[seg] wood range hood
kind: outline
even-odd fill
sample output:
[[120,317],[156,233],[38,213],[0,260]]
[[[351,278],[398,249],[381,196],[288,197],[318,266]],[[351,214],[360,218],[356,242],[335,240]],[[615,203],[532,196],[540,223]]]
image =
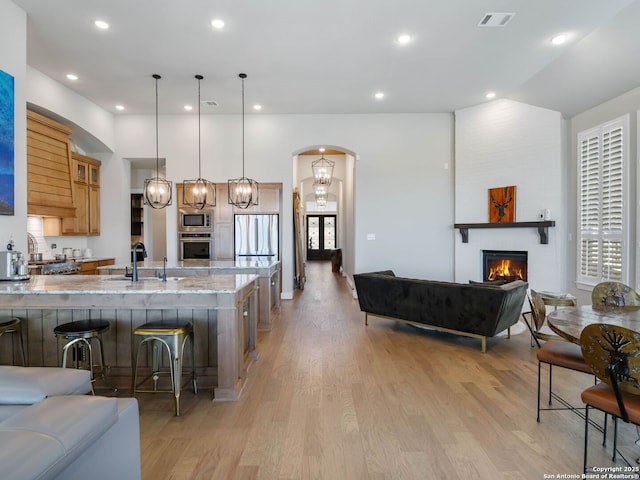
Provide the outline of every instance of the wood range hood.
[[69,138],[72,132],[70,128],[34,112],[27,110],[27,214],[32,215],[62,217],[74,217],[76,213],[72,175],[72,161]]

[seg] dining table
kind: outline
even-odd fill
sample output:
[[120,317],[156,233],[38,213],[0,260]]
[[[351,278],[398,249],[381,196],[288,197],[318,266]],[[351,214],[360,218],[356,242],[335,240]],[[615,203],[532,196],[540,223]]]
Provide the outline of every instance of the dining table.
[[599,323],[611,324],[627,328],[634,331],[640,331],[640,306],[633,306],[615,307],[611,306],[601,307],[594,307],[591,305],[585,305],[572,308],[560,308],[549,313],[547,317],[547,322],[551,330],[563,338],[576,344],[580,344],[580,335],[583,329],[590,324]]

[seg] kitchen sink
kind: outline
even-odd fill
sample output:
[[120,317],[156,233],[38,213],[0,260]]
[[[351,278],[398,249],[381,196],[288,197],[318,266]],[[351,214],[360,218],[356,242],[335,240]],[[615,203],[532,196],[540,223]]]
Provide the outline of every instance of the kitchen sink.
[[[109,281],[132,282],[133,284],[131,277],[117,276],[110,276],[105,280]],[[149,282],[147,281],[156,282],[162,282],[162,278],[158,277],[139,277],[137,282]],[[166,277],[167,282],[172,281],[178,281],[183,279],[185,277]]]

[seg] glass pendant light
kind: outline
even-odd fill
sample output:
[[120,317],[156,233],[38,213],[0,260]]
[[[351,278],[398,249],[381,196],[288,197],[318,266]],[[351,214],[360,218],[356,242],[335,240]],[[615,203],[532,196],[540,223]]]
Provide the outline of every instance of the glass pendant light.
[[244,87],[244,79],[248,76],[240,72],[239,77],[242,81],[242,177],[228,180],[228,203],[242,209],[252,206],[258,205],[258,182],[252,179],[245,177],[244,168],[245,146],[245,110]]
[[201,116],[200,111],[201,107],[200,92],[200,82],[204,77],[201,75],[194,75],[198,82],[198,178],[194,180],[183,180],[183,201],[182,203],[196,209],[202,209],[215,206],[215,185],[211,182],[202,178],[201,171],[201,149],[200,130]]
[[143,193],[144,204],[150,206],[155,209],[160,209],[164,208],[172,203],[172,182],[160,177],[159,172],[158,137],[158,80],[162,77],[157,74],[152,74],[155,81],[155,112],[156,144],[156,177],[145,179]]

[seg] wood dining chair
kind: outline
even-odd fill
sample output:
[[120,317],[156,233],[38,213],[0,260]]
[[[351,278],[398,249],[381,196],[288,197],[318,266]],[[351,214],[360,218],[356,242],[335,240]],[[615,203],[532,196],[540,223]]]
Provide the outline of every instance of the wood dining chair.
[[612,460],[616,461],[617,447],[617,419],[621,418],[624,422],[640,425],[640,333],[619,326],[601,323],[596,323],[583,328],[580,339],[581,347],[585,361],[600,381],[595,385],[584,390],[581,397],[586,407],[585,414],[585,428],[583,470],[587,473],[588,459],[589,408],[595,408],[614,417],[614,438]]
[[[576,407],[554,392],[552,388],[553,366],[559,367],[588,374],[592,374],[590,367],[585,363],[580,346],[569,342],[554,334],[544,334],[539,331],[546,321],[546,309],[541,294],[531,289],[528,298],[530,309],[530,330],[538,347],[536,354],[538,362],[537,403],[537,422],[540,422],[540,412],[550,410],[570,410],[582,416],[581,407]],[[548,408],[541,408],[541,376],[542,364],[549,364],[548,397]],[[551,407],[554,398],[563,407]]]

